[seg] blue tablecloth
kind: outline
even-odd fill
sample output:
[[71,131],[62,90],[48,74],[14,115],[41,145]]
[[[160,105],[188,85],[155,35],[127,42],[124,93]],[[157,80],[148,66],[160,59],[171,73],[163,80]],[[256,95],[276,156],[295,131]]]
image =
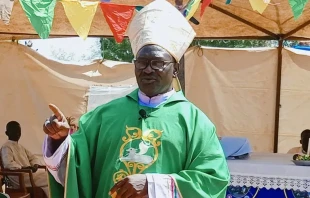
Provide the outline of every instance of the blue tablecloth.
[[268,190],[265,188],[260,189],[252,187],[251,187],[230,186],[229,186],[227,190],[227,194],[226,198],[310,198],[310,192],[296,190],[296,191],[291,190],[271,189]]

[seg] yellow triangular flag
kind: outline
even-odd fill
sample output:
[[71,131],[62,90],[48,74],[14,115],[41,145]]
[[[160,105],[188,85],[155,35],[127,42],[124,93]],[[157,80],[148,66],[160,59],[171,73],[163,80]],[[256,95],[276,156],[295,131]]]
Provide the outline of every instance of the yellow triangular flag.
[[99,2],[81,1],[61,1],[61,2],[63,6],[67,17],[69,21],[73,28],[79,36],[85,40],[87,38],[92,22],[98,6]]
[[188,14],[187,12],[186,19],[188,20],[192,17],[193,17],[198,8],[200,4],[201,0],[191,0],[188,4],[186,10],[187,8]]
[[270,0],[249,0],[250,4],[251,4],[252,8],[254,11],[258,11],[261,15],[267,7],[270,2]]

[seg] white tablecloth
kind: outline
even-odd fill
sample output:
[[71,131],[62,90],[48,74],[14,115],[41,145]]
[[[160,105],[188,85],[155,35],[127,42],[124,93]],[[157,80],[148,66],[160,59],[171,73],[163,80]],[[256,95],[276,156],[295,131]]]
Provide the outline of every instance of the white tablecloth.
[[245,186],[249,187],[251,186],[260,188],[275,189],[279,188],[282,189],[290,189],[297,190],[306,191],[310,192],[310,166],[297,166],[291,161],[293,154],[285,154],[263,153],[252,153],[249,159],[241,160],[228,160],[228,165],[230,170],[231,176],[231,185],[236,186]]

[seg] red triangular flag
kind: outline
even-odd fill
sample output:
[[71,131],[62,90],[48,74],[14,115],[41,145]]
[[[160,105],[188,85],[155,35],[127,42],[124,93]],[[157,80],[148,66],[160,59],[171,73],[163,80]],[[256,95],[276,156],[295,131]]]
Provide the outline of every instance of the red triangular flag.
[[105,18],[113,34],[116,41],[116,42],[121,43],[123,40],[129,23],[132,17],[135,10],[135,6],[121,5],[100,2],[100,6],[103,12]]
[[207,6],[208,7],[210,5],[212,0],[203,0],[201,7],[200,17],[202,17],[203,14]]

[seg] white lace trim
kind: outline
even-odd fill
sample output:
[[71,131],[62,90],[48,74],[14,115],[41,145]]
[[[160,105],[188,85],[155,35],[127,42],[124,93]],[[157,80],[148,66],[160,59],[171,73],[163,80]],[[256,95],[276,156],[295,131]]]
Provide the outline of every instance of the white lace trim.
[[237,175],[233,174],[235,175],[231,175],[231,185],[234,186],[242,186],[260,188],[272,189],[276,189],[280,188],[282,190],[286,189],[291,190],[297,190],[310,192],[310,178],[308,179],[287,178],[273,177],[253,176]]

